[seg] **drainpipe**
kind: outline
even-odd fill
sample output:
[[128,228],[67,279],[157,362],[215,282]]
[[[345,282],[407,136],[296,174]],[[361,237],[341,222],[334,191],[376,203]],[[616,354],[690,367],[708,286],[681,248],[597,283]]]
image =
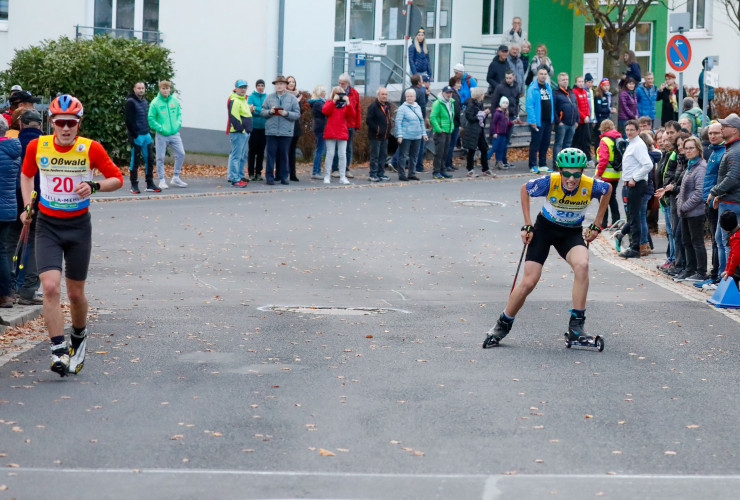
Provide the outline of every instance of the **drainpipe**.
[[278,32],[278,44],[277,67],[277,74],[283,74],[283,62],[284,40],[284,30],[285,4],[285,0],[279,0],[279,9]]

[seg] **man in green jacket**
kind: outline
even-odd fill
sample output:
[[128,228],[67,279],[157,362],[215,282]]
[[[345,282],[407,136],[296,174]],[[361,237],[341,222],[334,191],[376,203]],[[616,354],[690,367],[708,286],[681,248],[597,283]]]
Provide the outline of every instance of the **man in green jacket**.
[[175,156],[174,174],[171,183],[179,187],[187,187],[187,184],[180,179],[180,174],[185,157],[185,152],[179,132],[182,124],[181,109],[179,102],[176,97],[171,95],[171,82],[162,80],[159,84],[159,92],[149,105],[148,118],[150,128],[155,131],[156,162],[160,189],[168,189],[165,179],[164,159],[168,144],[172,149]]
[[445,170],[444,165],[446,157],[450,144],[450,138],[454,128],[454,101],[452,98],[453,88],[449,86],[445,86],[442,91],[441,96],[433,103],[430,116],[430,120],[434,133],[435,155],[433,166],[433,179],[447,179],[453,176]]
[[228,180],[234,188],[245,188],[249,182],[244,176],[244,164],[247,158],[248,150],[248,143],[252,129],[252,115],[250,107],[245,97],[248,85],[245,80],[240,79],[236,81],[234,90],[229,98],[227,107],[229,124],[227,131],[231,144],[231,149],[228,161]]

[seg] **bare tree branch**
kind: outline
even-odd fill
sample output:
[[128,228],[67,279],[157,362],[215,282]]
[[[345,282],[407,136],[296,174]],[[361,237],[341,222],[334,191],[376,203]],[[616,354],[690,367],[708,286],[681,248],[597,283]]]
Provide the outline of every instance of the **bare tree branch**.
[[740,32],[740,0],[721,0],[721,2],[724,6],[730,21],[735,28]]

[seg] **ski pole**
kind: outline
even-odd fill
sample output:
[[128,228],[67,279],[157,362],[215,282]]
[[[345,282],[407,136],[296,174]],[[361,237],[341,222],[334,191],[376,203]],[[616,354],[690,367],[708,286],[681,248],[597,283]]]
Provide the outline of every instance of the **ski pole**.
[[519,261],[516,272],[513,284],[510,291],[510,296],[513,291],[515,287],[515,286],[523,259],[525,254],[526,249],[528,245],[525,243],[523,247]]
[[[23,270],[28,257],[29,243],[28,238],[30,231],[30,221],[28,224],[24,224],[19,242],[20,252],[17,256],[14,256],[14,261],[18,259],[19,265],[18,270]],[[37,195],[36,191],[32,191],[31,196],[31,200],[26,210],[27,214],[27,220],[32,221],[32,207],[35,201]]]

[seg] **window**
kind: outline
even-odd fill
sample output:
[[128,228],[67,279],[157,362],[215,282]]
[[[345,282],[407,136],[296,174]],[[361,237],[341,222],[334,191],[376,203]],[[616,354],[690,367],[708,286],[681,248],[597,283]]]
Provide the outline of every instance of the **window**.
[[503,34],[503,28],[504,0],[483,0],[482,25],[482,34],[486,35]]
[[117,0],[116,17],[116,28],[126,30],[134,30],[134,0]]
[[383,0],[382,12],[383,16],[381,35],[383,39],[390,40],[398,40],[402,39],[406,29],[406,16],[403,15],[404,7],[404,0]]
[[631,43],[632,49],[635,53],[637,61],[641,68],[643,75],[648,72],[652,71],[651,61],[652,57],[652,23],[639,23],[638,25],[631,34]]
[[439,45],[439,66],[437,71],[435,80],[445,82],[445,75],[450,75],[451,45],[452,44],[446,43]]
[[336,0],[335,5],[335,41],[344,41],[346,36],[346,0]]
[[0,0],[0,22],[9,20],[8,19],[8,0]]
[[[111,30],[121,30],[121,33],[112,33],[130,37],[132,31],[158,31],[159,21],[159,0],[94,0],[94,6],[93,21],[96,34],[111,33]],[[152,33],[152,36],[145,36],[145,39],[154,39],[158,36]],[[141,18],[136,18],[136,12],[141,12]]]
[[440,9],[438,22],[439,30],[438,38],[451,38],[452,28],[452,0],[440,0]]
[[706,29],[705,14],[705,0],[687,0],[686,6],[686,10],[691,16],[691,29]]
[[375,12],[375,0],[351,0],[350,7],[350,39],[357,38],[365,40],[370,40],[374,39]]

